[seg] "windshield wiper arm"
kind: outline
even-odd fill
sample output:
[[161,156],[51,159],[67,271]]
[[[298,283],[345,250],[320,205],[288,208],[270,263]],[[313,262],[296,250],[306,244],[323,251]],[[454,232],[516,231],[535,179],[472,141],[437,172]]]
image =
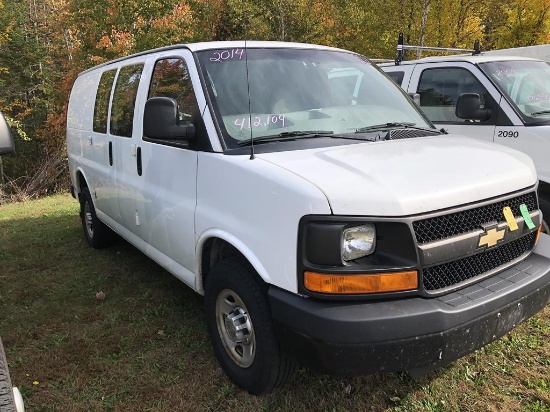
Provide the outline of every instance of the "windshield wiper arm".
[[545,114],[550,114],[550,110],[545,110],[541,111],[530,113],[531,116],[533,116]]
[[361,133],[379,130],[384,129],[400,127],[406,127],[410,128],[414,127],[416,123],[404,122],[391,122],[387,123],[379,124],[363,127],[356,129],[355,133]]
[[425,130],[433,132],[437,134],[443,134],[441,131],[434,128],[424,127],[420,127],[416,126],[415,127],[416,123],[408,122],[391,122],[387,123],[381,124],[363,127],[356,129],[355,133],[363,133],[381,130],[387,129],[404,128],[419,130]]
[[334,131],[311,130],[305,130],[301,131],[289,131],[280,133],[276,135],[271,135],[259,137],[251,139],[244,140],[238,143],[239,146],[249,146],[249,145],[267,142],[273,142],[293,140],[297,138],[312,138],[324,136],[330,136],[334,134]]

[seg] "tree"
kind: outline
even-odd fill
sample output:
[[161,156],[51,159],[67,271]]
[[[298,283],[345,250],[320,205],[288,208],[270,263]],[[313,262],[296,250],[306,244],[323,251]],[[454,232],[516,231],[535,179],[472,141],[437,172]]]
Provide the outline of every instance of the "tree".
[[[467,0],[276,0],[269,2],[257,0],[0,0],[0,108],[15,127],[20,143],[23,137],[30,139],[41,148],[32,156],[55,152],[64,146],[67,100],[74,80],[79,72],[99,63],[144,50],[176,43],[199,41],[244,39],[251,40],[281,40],[323,44],[353,50],[372,58],[394,58],[398,32],[405,32],[406,43],[450,47],[471,48],[475,39],[483,39],[485,49],[532,45],[550,41],[550,0],[512,0],[508,2]],[[31,156],[28,161],[14,160],[19,168],[32,167],[36,159]]]
[[528,46],[544,43],[550,41],[550,36],[548,35],[550,28],[549,12],[550,8],[550,0],[513,0],[500,7],[506,20],[501,20],[499,25],[493,30],[496,34],[491,44],[496,48],[502,48]]

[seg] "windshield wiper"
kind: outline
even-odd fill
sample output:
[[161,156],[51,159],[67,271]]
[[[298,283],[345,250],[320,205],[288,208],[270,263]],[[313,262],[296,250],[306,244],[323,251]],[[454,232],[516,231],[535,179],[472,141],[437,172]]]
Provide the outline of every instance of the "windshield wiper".
[[405,128],[419,130],[425,130],[430,131],[436,133],[442,133],[436,129],[425,127],[416,127],[416,123],[408,122],[390,122],[388,123],[380,124],[363,127],[356,129],[355,133],[363,133],[381,130],[399,128]]
[[[413,137],[436,135],[444,134],[448,134],[447,130],[442,129],[438,130],[434,128],[428,127],[420,127],[416,126],[415,127],[416,123],[402,122],[392,122],[388,123],[376,124],[371,126],[361,127],[355,130],[355,134],[366,133],[382,132],[386,132],[384,136],[378,134],[374,140],[368,139],[372,141],[383,140],[392,140],[392,130],[399,129],[406,129],[419,130],[423,132],[429,134],[416,134],[407,137]],[[397,137],[402,138],[407,136]]]
[[379,130],[391,128],[402,127],[414,127],[416,123],[404,122],[391,122],[387,123],[379,124],[363,127],[356,129],[355,133],[361,133]]
[[289,131],[280,133],[276,135],[271,135],[259,137],[251,139],[244,140],[238,143],[239,146],[249,146],[253,144],[294,140],[297,138],[312,138],[328,136],[332,136],[334,133],[333,131],[311,130],[305,130],[301,131]]
[[541,111],[530,113],[530,116],[533,116],[546,114],[550,114],[550,110],[543,110],[545,111]]

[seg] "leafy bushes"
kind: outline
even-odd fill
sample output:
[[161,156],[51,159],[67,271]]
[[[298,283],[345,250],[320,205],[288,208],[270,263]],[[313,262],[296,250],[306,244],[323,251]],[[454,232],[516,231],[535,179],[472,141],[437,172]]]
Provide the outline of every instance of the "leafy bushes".
[[68,165],[65,149],[48,152],[39,149],[33,154],[32,152],[11,157],[7,162],[7,157],[3,158],[4,166],[4,174],[0,178],[0,204],[12,201],[25,201],[43,196],[68,190],[70,184],[69,180]]

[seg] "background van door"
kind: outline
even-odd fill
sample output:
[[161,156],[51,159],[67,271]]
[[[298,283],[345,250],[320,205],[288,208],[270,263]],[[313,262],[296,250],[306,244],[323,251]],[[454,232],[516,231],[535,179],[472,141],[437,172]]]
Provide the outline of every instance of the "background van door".
[[[472,137],[492,142],[494,138],[495,128],[498,123],[506,123],[505,114],[499,109],[502,98],[500,94],[492,84],[486,79],[476,75],[472,71],[481,73],[476,67],[467,63],[454,62],[450,63],[424,64],[415,64],[411,79],[409,92],[414,92],[420,94],[420,104],[421,108],[433,123],[444,128],[450,133],[454,133]],[[491,110],[491,116],[486,120],[467,120],[456,117],[455,111],[458,96],[463,93],[478,93],[481,97],[483,107]]]

